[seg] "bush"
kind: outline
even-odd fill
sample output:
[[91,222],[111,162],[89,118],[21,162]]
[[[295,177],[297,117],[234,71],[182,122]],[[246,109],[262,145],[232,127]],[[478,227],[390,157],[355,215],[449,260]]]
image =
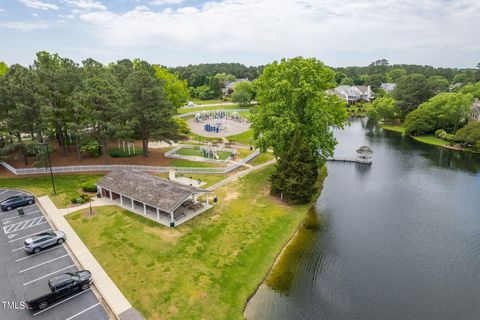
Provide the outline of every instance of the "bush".
[[94,140],[92,140],[85,142],[81,147],[81,152],[85,153],[93,157],[99,157],[101,153],[100,150],[100,146],[98,142]]
[[84,182],[81,186],[82,190],[85,192],[97,192],[97,187],[94,182]]
[[142,154],[143,153],[143,149],[138,147],[135,147],[135,153],[131,148],[131,154],[128,153],[128,147],[125,152],[122,148],[113,148],[108,151],[108,154],[113,158],[121,158],[137,156]]
[[89,195],[85,194],[82,194],[77,197],[71,198],[71,203],[76,204],[83,204],[91,200],[91,197]]
[[437,131],[436,129],[435,136],[436,137],[442,139],[444,139],[445,135],[447,135],[447,132],[446,131],[442,129],[438,129]]

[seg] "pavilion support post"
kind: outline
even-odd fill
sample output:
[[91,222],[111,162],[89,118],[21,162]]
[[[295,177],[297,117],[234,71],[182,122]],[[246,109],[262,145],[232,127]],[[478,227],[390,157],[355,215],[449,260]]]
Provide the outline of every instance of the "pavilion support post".
[[109,190],[110,200],[114,201],[113,200],[113,195],[111,190]]
[[132,197],[131,202],[131,207],[133,211],[134,209],[134,200]]
[[160,213],[158,208],[156,208],[157,218],[157,220],[160,220]]
[[120,193],[120,203],[123,207],[123,197]]
[[147,204],[143,203],[143,207],[144,215],[147,215],[147,212],[146,205]]

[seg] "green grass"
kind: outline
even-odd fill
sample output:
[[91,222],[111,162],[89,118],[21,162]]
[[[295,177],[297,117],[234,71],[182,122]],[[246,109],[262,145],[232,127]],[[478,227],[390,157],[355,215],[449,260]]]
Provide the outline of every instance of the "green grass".
[[225,165],[221,163],[211,163],[207,162],[193,161],[181,159],[173,159],[169,165],[169,166],[174,167],[190,167],[209,168],[222,167]]
[[4,178],[0,178],[0,185],[4,188],[14,188],[29,191],[38,196],[50,195],[50,197],[57,207],[66,207],[71,203],[70,199],[78,196],[83,193],[80,186],[85,182],[94,182],[104,175],[96,174],[77,174],[59,175],[55,174],[54,178],[56,190],[56,195],[53,195],[51,179],[49,175],[32,177]]
[[391,131],[400,132],[398,133],[403,133],[405,132],[405,128],[401,125],[386,124],[382,124],[379,126],[386,130]]
[[[199,112],[213,110],[223,110],[234,109],[238,109],[240,108],[238,104],[231,104],[233,105],[215,106],[211,106],[201,107],[203,108],[198,107],[184,108],[178,109],[178,114],[181,114],[191,112]],[[245,108],[246,111],[249,108]]]
[[251,143],[253,136],[253,129],[248,130],[240,134],[229,136],[226,137],[228,140],[238,142],[243,144],[248,145]]
[[423,143],[424,143],[437,146],[442,146],[448,144],[448,142],[444,140],[438,138],[433,135],[426,135],[422,136],[410,136],[414,139]]
[[259,165],[263,163],[267,162],[273,159],[274,159],[274,157],[273,153],[269,152],[264,152],[266,153],[262,153],[250,161],[249,164],[253,165],[254,166]]
[[206,104],[213,104],[229,102],[229,101],[218,99],[205,100],[195,99],[190,100],[195,104],[199,105]]
[[295,231],[306,215],[310,205],[289,206],[270,196],[268,178],[273,169],[270,165],[216,191],[220,201],[214,208],[194,219],[174,229],[164,227],[142,217],[117,207],[96,207],[97,214],[90,218],[79,212],[68,215],[67,219],[99,262],[132,304],[148,319],[243,319],[243,310],[245,303],[265,277],[277,254]]

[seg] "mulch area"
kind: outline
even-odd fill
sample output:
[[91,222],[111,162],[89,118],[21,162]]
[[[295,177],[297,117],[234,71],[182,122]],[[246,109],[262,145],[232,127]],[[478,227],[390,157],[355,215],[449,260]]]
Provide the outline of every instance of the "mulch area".
[[[138,165],[155,166],[167,166],[175,159],[167,158],[163,155],[168,149],[149,149],[149,155],[146,159],[143,155],[125,158],[113,158],[108,155],[108,164]],[[82,161],[78,161],[76,157],[76,152],[75,145],[70,145],[70,152],[64,157],[62,149],[55,145],[51,144],[51,147],[55,147],[55,151],[51,155],[52,166],[67,166],[90,165],[101,165],[105,164],[102,156],[95,158],[82,155]],[[16,156],[6,161],[15,168],[32,168],[35,161],[35,157],[28,158],[30,165],[26,165],[22,156],[17,154]],[[113,143],[109,145],[109,148],[118,147],[117,143]],[[1,174],[3,177],[4,171],[9,172],[6,170],[2,169]],[[136,145],[141,147],[141,142],[137,142]]]

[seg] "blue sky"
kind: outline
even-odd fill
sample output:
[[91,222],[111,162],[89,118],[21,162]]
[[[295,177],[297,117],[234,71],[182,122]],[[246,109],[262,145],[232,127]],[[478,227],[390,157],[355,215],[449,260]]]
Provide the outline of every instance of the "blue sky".
[[313,56],[332,66],[365,65],[377,59],[386,58],[392,63],[411,63],[450,67],[475,67],[480,60],[480,1],[476,0],[248,0],[220,0],[214,1],[182,0],[0,0],[0,59],[8,63],[31,64],[37,51],[46,50],[79,61],[91,57],[105,63],[123,58],[142,58],[151,62],[170,66],[212,62],[239,62],[249,65],[264,64],[283,57]]

